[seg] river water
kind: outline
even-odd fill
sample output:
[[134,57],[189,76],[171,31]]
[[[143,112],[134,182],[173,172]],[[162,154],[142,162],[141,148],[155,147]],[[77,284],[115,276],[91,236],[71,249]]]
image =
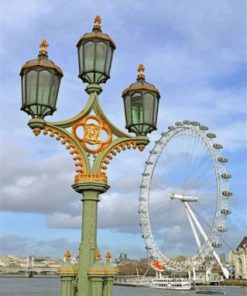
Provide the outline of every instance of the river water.
[[[59,296],[60,286],[60,282],[58,278],[45,278],[47,277],[40,278],[36,277],[29,279],[30,278],[0,277],[0,296]],[[159,289],[155,289],[139,287],[128,287],[114,286],[114,296],[174,296],[178,295],[185,296],[195,296],[201,294],[195,294],[195,291],[168,291]],[[218,289],[225,292],[227,296],[247,296],[247,288],[239,287],[221,287],[219,288],[209,287],[215,290]]]

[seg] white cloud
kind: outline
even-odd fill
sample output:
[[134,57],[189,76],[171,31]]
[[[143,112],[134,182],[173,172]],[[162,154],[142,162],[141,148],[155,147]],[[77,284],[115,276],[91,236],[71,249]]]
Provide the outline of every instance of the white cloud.
[[[154,5],[147,0],[140,6],[139,2],[127,1],[110,2],[106,1],[73,1],[65,4],[60,1],[24,1],[11,0],[6,3],[2,1],[2,53],[2,94],[4,110],[1,115],[3,136],[1,140],[2,157],[1,186],[2,193],[1,204],[3,211],[47,214],[47,228],[76,228],[81,226],[81,202],[79,197],[70,186],[73,181],[73,163],[68,154],[47,138],[32,138],[31,132],[25,125],[28,118],[19,111],[20,84],[18,73],[22,64],[38,52],[38,43],[41,38],[47,37],[50,44],[49,54],[65,71],[60,92],[58,110],[53,119],[70,116],[77,113],[86,100],[86,94],[81,94],[83,87],[77,77],[77,60],[75,44],[83,32],[91,30],[97,4],[97,13],[101,14],[103,31],[111,34],[118,47],[113,61],[112,78],[104,87],[100,100],[111,120],[117,125],[124,126],[124,116],[121,95],[121,90],[134,80],[136,75],[136,66],[141,62],[145,63],[147,81],[153,82],[160,90],[162,95],[159,113],[159,131],[161,132],[178,120],[197,120],[206,125],[217,134],[220,143],[238,159],[238,151],[246,147],[246,92],[244,87],[235,87],[234,81],[228,84],[226,77],[244,78],[239,69],[246,61],[246,24],[245,1],[218,1],[212,4],[207,1],[156,1]],[[125,152],[115,158],[108,167],[109,181],[112,188],[103,196],[99,206],[99,227],[117,232],[134,234],[139,232],[138,202],[140,177],[148,151],[141,154]],[[241,167],[236,177],[241,181],[235,190],[240,190],[246,176]],[[157,230],[163,216],[157,202]],[[44,250],[48,250],[48,243],[40,244]],[[157,132],[151,135],[153,142],[157,137]],[[132,246],[136,254],[141,251],[136,247]],[[238,168],[237,163],[232,163],[233,168]],[[240,195],[241,202],[245,195]],[[152,142],[147,150],[152,148]]]

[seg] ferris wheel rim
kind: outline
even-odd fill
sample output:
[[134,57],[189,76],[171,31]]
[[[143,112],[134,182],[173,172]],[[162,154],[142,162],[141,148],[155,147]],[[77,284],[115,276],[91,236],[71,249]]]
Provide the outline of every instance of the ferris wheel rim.
[[[220,242],[220,236],[219,227],[226,224],[226,215],[222,214],[222,210],[228,211],[228,200],[226,196],[224,202],[221,201],[225,198],[222,194],[222,188],[225,187],[227,192],[229,192],[226,180],[222,179],[222,175],[228,176],[228,174],[225,167],[218,160],[223,157],[218,147],[222,145],[214,143],[214,134],[208,132],[208,129],[197,122],[188,121],[183,123],[179,122],[175,126],[169,127],[167,132],[162,133],[160,139],[155,142],[154,148],[150,151],[150,155],[146,163],[140,188],[139,208],[140,220],[140,224],[142,228],[143,236],[146,243],[146,246],[154,258],[166,263],[171,261],[163,253],[155,243],[152,232],[148,207],[150,196],[150,187],[152,180],[154,171],[160,155],[167,144],[178,134],[186,130],[193,131],[206,146],[213,164],[213,168],[216,179],[217,188],[216,201],[216,207],[210,233],[207,240],[204,244],[199,253],[193,256],[191,260],[195,262],[201,260],[203,256],[209,254],[213,247],[211,242]],[[143,203],[147,207],[143,207]],[[149,172],[151,167],[151,173]],[[225,186],[222,186],[223,182]]]

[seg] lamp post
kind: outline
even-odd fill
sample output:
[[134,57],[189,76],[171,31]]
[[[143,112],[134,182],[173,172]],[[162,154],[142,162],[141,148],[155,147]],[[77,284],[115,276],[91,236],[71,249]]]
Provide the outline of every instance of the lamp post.
[[[134,137],[121,131],[108,120],[101,107],[98,98],[102,90],[100,84],[106,82],[110,77],[110,71],[115,44],[109,36],[101,32],[101,17],[96,16],[92,32],[84,34],[78,42],[79,78],[88,84],[85,90],[89,96],[86,106],[76,115],[68,120],[57,122],[48,122],[43,118],[48,115],[52,115],[55,110],[59,87],[63,72],[55,63],[48,58],[47,50],[48,44],[44,39],[40,45],[41,49],[37,59],[26,62],[21,69],[22,91],[22,110],[32,116],[28,124],[36,136],[42,133],[58,140],[68,149],[75,162],[75,175],[72,187],[76,192],[80,193],[83,206],[83,215],[81,239],[79,250],[79,263],[77,267],[70,262],[71,255],[66,251],[65,258],[65,265],[60,268],[61,283],[61,296],[112,296],[113,278],[117,274],[110,262],[111,255],[107,252],[105,262],[101,261],[97,243],[97,207],[100,194],[106,192],[109,188],[106,172],[110,160],[118,153],[125,149],[136,148],[142,151],[148,143],[147,133],[152,132],[156,127],[159,100],[160,96],[157,88],[145,81],[144,66],[140,65],[138,69],[137,81],[124,90],[122,95],[124,102],[126,122],[126,127],[129,132],[133,132],[137,135]],[[93,162],[89,159],[93,155]]]

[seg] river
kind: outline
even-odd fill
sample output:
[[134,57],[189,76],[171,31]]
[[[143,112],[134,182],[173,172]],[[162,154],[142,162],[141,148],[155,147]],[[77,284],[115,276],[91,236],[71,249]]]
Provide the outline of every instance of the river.
[[[58,278],[37,277],[32,278],[16,277],[0,277],[0,296],[59,296],[60,286],[60,282]],[[195,291],[183,291],[179,292],[175,291],[168,291],[159,289],[155,289],[139,287],[128,287],[114,286],[114,296],[174,296],[179,295],[183,296],[200,295],[195,293]],[[227,296],[247,296],[247,287],[219,287],[220,291],[224,291]],[[212,288],[213,290],[218,289],[216,288]]]

